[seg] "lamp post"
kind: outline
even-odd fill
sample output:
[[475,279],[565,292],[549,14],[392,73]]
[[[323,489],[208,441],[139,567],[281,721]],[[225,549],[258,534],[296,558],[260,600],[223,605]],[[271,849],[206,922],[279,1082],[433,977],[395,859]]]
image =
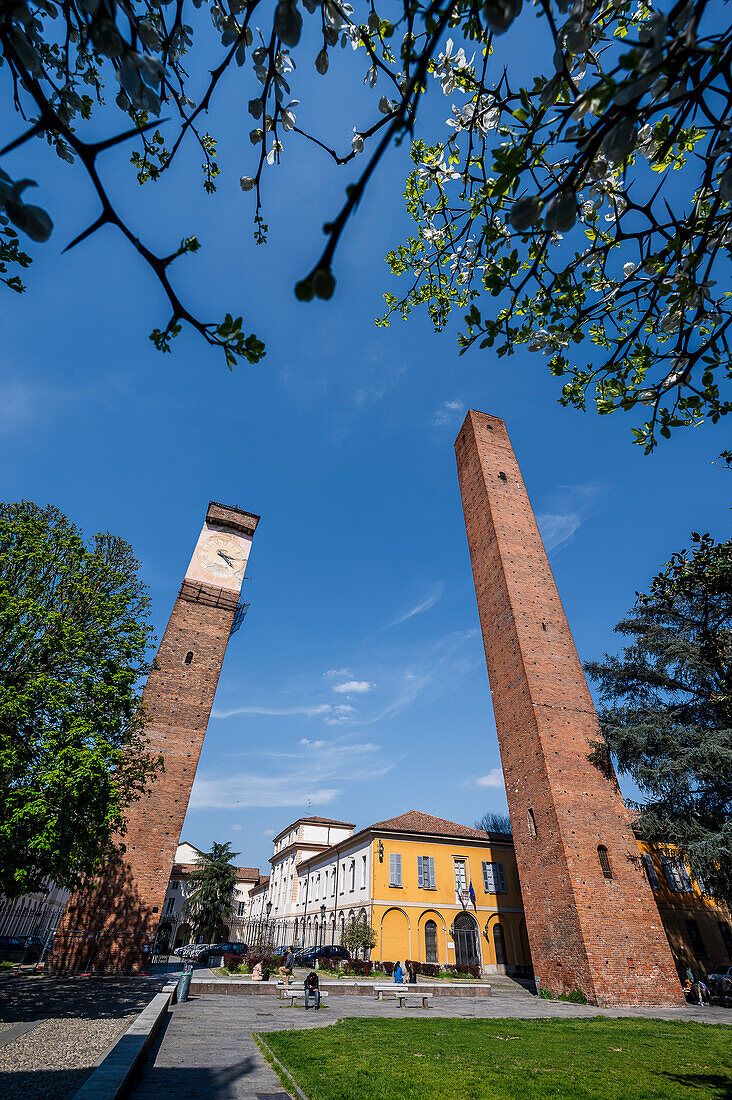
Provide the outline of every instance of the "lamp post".
[[[320,934],[319,938],[322,940],[323,944],[325,939],[324,933],[325,927],[325,916],[326,908],[325,904],[321,904],[320,909],[321,918],[320,927]],[[316,969],[317,967],[317,939],[316,941]]]

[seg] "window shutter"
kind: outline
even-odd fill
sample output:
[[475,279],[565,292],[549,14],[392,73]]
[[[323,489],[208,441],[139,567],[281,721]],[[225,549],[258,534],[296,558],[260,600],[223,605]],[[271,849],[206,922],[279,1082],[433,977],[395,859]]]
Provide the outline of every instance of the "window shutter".
[[402,884],[401,873],[401,854],[390,854],[389,858],[390,866],[390,885],[400,887]]
[[424,861],[422,856],[417,856],[418,864],[418,888],[423,888],[425,884],[423,874],[423,863]]
[[685,891],[692,892],[693,888],[690,876],[683,858],[680,858],[676,860],[679,875]]
[[429,886],[432,890],[436,888],[435,868],[435,862],[434,857],[428,857]]
[[665,857],[661,857],[661,865],[668,884],[671,890],[675,892],[682,892],[682,884],[677,870],[672,861]]
[[485,893],[493,893],[492,884],[492,876],[489,862],[483,861],[482,866],[483,882]]
[[659,883],[654,864],[650,854],[644,854],[643,859],[646,869],[649,882],[653,890],[658,889]]
[[500,893],[507,893],[506,879],[505,878],[504,867],[502,863],[495,864],[498,872],[499,890]]

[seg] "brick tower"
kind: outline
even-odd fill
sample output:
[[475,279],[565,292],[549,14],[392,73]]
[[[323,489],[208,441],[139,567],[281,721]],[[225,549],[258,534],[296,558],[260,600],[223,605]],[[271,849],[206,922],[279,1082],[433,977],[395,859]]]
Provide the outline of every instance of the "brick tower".
[[534,970],[542,986],[556,993],[579,989],[594,1005],[683,1004],[683,996],[659,914],[641,865],[627,810],[613,772],[598,769],[588,758],[600,735],[598,720],[504,421],[470,410],[455,444],[464,513]]
[[164,756],[164,771],[155,777],[148,792],[130,808],[122,858],[70,898],[54,943],[49,965],[56,970],[146,971],[149,966],[152,947],[229,638],[243,611],[238,597],[259,516],[212,502],[144,690],[143,701],[149,720],[146,729],[150,751]]

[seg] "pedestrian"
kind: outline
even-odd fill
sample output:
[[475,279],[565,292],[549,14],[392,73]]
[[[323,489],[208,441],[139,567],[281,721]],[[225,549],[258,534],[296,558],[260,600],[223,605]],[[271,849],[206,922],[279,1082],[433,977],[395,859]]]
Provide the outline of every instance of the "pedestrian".
[[262,961],[263,960],[259,959],[254,966],[252,972],[252,981],[259,982],[263,980],[263,972]]
[[394,968],[393,974],[394,982],[397,984],[403,984],[404,975],[404,971],[403,971],[399,961],[397,961]]
[[320,1007],[321,1000],[319,986],[319,979],[316,972],[311,971],[306,978],[304,983],[305,999],[305,1009],[309,1009],[309,996],[312,994],[314,998],[314,1006],[317,1011]]
[[285,957],[284,964],[279,967],[279,971],[280,981],[284,981],[285,985],[289,988],[289,981],[292,976],[294,965],[294,954],[293,947],[290,946]]
[[710,1000],[709,989],[701,977],[700,977],[697,984],[699,1005],[710,1005]]
[[409,984],[417,984],[417,964],[413,961],[407,960],[405,965],[407,972]]

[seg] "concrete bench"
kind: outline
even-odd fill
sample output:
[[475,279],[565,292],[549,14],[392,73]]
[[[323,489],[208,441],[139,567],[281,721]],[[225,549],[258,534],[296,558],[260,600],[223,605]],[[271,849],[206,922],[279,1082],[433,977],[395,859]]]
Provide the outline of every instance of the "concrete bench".
[[420,992],[413,989],[397,989],[395,996],[400,1008],[405,1007],[405,1001],[410,997],[414,997],[422,1000],[422,1007],[425,1009],[429,1008],[429,1001],[433,995],[432,993]]
[[284,1000],[286,996],[291,995],[293,992],[304,993],[304,985],[302,981],[299,982],[292,982],[288,985],[285,985],[284,982],[278,982],[276,986],[279,1000]]
[[400,984],[396,983],[392,983],[388,985],[374,985],[374,998],[380,1001],[383,1000],[384,995],[409,990],[415,993],[415,995],[422,995],[418,992],[421,986],[417,984],[408,985],[407,983]]
[[[304,987],[299,989],[280,989],[280,1000],[285,1000],[290,999],[294,1007],[297,998],[305,998],[305,991]],[[327,999],[329,995],[327,991],[320,990],[321,1005]]]

